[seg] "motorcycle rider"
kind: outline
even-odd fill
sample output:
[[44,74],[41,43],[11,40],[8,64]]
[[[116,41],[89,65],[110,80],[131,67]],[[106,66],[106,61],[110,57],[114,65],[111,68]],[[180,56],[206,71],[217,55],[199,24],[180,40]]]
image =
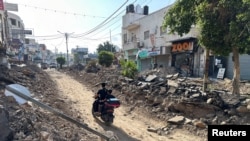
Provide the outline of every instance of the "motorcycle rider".
[[98,90],[99,91],[95,94],[94,98],[97,99],[94,103],[93,105],[94,107],[94,111],[96,115],[100,115],[102,111],[102,107],[103,107],[106,96],[108,92],[108,90],[106,88],[106,83],[104,82],[105,83],[101,83],[102,88]]
[[109,89],[107,92],[107,94],[104,101],[106,101],[111,98],[115,98],[114,94],[113,96],[112,93],[112,89]]

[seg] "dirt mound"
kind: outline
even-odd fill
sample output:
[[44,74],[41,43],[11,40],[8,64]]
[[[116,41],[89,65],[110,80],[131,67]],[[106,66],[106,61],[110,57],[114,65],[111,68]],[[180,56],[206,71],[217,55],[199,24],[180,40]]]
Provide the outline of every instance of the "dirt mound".
[[[77,120],[77,115],[72,112],[69,105],[73,101],[67,101],[60,99],[56,84],[51,80],[47,73],[42,70],[35,65],[12,65],[10,70],[4,66],[0,66],[0,121],[0,129],[5,129],[0,132],[0,141],[21,140],[52,140],[57,141],[80,140],[97,140],[97,136],[93,135],[78,127],[73,124],[68,122],[61,118],[29,102],[24,105],[18,105],[13,97],[6,97],[4,94],[5,90],[5,86],[11,84],[19,84],[24,86],[28,88],[31,93],[32,97],[54,108],[59,110]],[[78,120],[83,122],[81,118]]]

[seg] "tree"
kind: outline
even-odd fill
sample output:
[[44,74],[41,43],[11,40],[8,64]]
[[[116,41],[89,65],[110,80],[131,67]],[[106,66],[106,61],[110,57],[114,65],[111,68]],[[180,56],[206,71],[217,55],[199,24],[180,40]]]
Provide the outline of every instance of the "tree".
[[102,51],[116,52],[116,46],[112,44],[107,41],[102,44],[99,44],[97,50],[98,53]]
[[126,60],[120,60],[120,62],[122,70],[122,75],[130,78],[134,78],[137,72],[138,72],[137,67],[134,61],[130,60],[124,61]]
[[[250,50],[250,38],[249,34],[250,20],[250,0],[191,0],[177,0],[175,4],[169,10],[166,14],[164,18],[163,27],[167,28],[168,27],[172,33],[177,32],[181,37],[184,33],[188,33],[190,30],[192,25],[198,25],[200,31],[199,40],[200,44],[204,46],[207,50],[211,50],[214,54],[227,56],[232,52],[233,56],[234,66],[233,89],[233,94],[240,94],[239,88],[240,74],[239,54],[248,53]],[[206,64],[207,67],[207,61]]]
[[100,53],[99,51],[98,57],[98,61],[100,65],[108,67],[111,66],[111,65],[113,61],[114,57],[113,53],[106,51],[101,51]]
[[60,65],[60,69],[62,69],[62,64],[63,66],[66,62],[65,58],[63,57],[57,57],[56,60],[59,65]]

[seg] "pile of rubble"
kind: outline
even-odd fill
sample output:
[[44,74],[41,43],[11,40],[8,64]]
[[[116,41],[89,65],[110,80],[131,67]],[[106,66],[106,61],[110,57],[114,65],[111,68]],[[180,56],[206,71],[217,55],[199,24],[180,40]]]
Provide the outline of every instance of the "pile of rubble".
[[6,85],[13,84],[19,84],[24,86],[28,88],[31,93],[33,98],[47,105],[59,110],[75,119],[79,119],[79,121],[83,123],[83,119],[79,118],[77,114],[72,109],[70,106],[65,106],[65,102],[71,104],[72,102],[68,100],[64,100],[59,98],[56,84],[51,80],[47,73],[43,71],[35,65],[28,65],[30,66],[22,65],[12,65],[10,70],[4,66],[0,66],[0,130],[1,128],[0,137],[0,141],[21,140],[28,140],[37,141],[50,140],[57,141],[80,140],[98,140],[98,137],[75,125],[69,122],[67,122],[63,119],[29,102],[23,105],[18,105],[14,98],[5,96],[5,89]]
[[115,90],[115,95],[121,99],[125,105],[131,106],[131,110],[137,109],[150,115],[155,118],[174,124],[181,125],[187,124],[188,121],[193,121],[188,123],[194,125],[194,127],[201,129],[205,129],[207,125],[222,124],[250,124],[250,84],[246,82],[241,82],[241,90],[242,94],[239,96],[233,95],[230,93],[232,89],[231,86],[231,80],[227,79],[221,80],[211,79],[209,85],[209,91],[205,92],[202,91],[202,84],[203,80],[200,78],[189,78],[183,79],[178,77],[178,75],[172,69],[167,72],[163,69],[159,69],[146,71],[138,75],[137,79],[132,79],[121,76],[120,71],[116,69],[112,69],[102,69],[97,73],[88,73],[84,71],[67,71],[68,74],[75,77],[75,79],[82,83],[88,84],[94,91],[98,87],[92,87],[101,82],[108,82],[108,85]]
[[[176,126],[186,126],[191,130],[198,132],[206,128],[210,124],[250,124],[250,85],[246,82],[241,82],[241,90],[242,94],[238,97],[231,94],[231,80],[216,80],[211,79],[209,86],[209,91],[205,92],[202,91],[202,78],[192,78],[182,79],[170,68],[166,70],[159,69],[146,71],[142,73],[136,78],[132,79],[121,76],[119,69],[108,69],[102,68],[94,73],[89,73],[78,66],[78,67],[61,70],[70,75],[80,82],[85,84],[94,90],[97,90],[96,84],[100,82],[108,82],[108,87],[113,88],[115,95],[122,100],[122,103],[130,107],[130,112],[138,110],[147,114],[154,118],[168,122],[171,127],[167,127],[158,129],[148,129],[148,131],[157,132],[159,135],[163,131],[169,130]],[[72,111],[71,107],[63,106],[66,103],[72,104],[72,101],[60,99],[58,93],[57,86],[50,78],[46,72],[34,65],[22,66],[16,65],[12,65],[10,70],[4,66],[0,66],[0,129],[5,129],[0,131],[0,140],[40,140],[53,140],[57,141],[76,140],[97,140],[97,136],[86,132],[85,130],[65,121],[59,117],[54,115],[31,103],[19,106],[13,97],[6,97],[4,94],[6,85],[13,84],[19,84],[25,86],[30,90],[32,97],[54,108],[62,111],[73,118],[83,122],[83,119],[79,119],[76,111]]]

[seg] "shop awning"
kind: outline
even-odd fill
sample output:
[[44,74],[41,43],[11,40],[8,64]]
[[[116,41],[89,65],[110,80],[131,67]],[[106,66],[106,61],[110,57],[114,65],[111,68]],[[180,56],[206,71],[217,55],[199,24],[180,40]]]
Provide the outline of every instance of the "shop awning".
[[184,38],[180,38],[167,41],[168,42],[176,42],[186,40],[198,39],[195,37],[182,37]]

